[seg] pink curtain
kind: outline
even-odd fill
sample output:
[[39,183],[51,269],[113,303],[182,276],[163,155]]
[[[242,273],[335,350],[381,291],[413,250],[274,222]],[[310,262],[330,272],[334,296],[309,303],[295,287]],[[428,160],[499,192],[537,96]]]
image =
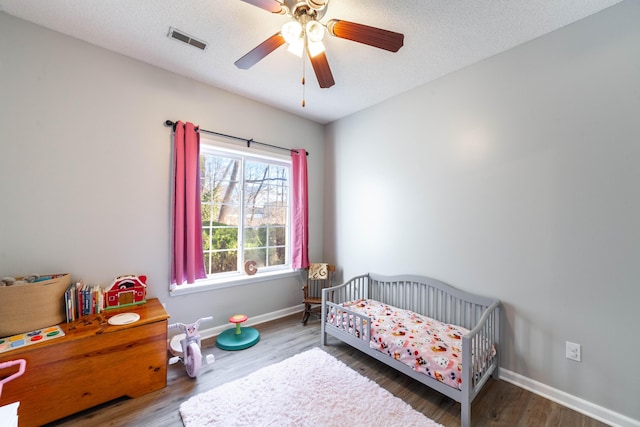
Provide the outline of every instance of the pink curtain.
[[304,269],[309,266],[308,251],[308,244],[309,240],[308,231],[308,183],[306,151],[303,149],[297,149],[291,151],[292,161],[292,230],[291,234],[292,250],[292,269]]
[[185,283],[193,283],[198,279],[206,278],[204,267],[204,261],[202,239],[202,222],[200,206],[199,146],[199,134],[196,127],[191,123],[178,121],[175,126],[174,139],[174,192],[171,283],[179,285]]

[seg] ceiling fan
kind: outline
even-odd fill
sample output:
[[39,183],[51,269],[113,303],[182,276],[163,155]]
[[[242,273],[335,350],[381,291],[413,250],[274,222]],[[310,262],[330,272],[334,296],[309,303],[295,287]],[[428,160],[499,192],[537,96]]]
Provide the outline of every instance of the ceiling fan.
[[331,19],[325,24],[318,22],[326,13],[329,0],[241,0],[272,13],[289,16],[291,20],[283,25],[281,29],[235,62],[236,66],[241,69],[249,69],[265,57],[283,44],[288,43],[288,50],[301,57],[305,51],[309,58],[321,88],[329,88],[335,84],[322,41],[326,29],[331,36],[346,39],[389,51],[396,52],[403,46],[404,35],[399,33],[352,22],[336,19]]

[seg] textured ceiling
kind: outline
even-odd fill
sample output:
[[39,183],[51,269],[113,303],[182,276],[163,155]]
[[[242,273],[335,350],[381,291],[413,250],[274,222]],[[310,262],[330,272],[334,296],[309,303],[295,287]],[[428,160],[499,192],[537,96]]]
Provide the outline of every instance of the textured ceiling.
[[[279,108],[320,123],[328,123],[562,27],[622,1],[619,0],[331,0],[322,22],[337,18],[404,33],[404,46],[395,54],[350,41],[329,36],[325,37],[326,52],[336,84],[327,90],[319,88],[310,64],[306,62],[306,107],[301,107],[303,63],[282,46],[247,71],[238,69],[233,65],[236,60],[280,29],[288,17],[273,14],[239,0],[0,0],[0,11],[139,60]],[[208,43],[208,48],[203,51],[166,37],[171,26]]]

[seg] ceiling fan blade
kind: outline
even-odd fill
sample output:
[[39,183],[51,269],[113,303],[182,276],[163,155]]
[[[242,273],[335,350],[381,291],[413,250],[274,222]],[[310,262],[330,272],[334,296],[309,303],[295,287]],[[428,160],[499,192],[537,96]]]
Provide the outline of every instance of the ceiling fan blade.
[[281,3],[276,0],[241,0],[243,1],[273,13],[284,13]]
[[330,34],[337,37],[350,40],[393,52],[397,52],[403,45],[404,36],[403,34],[352,22],[334,19],[327,22],[327,28]]
[[235,62],[236,67],[243,69],[248,69],[250,68],[276,49],[285,43],[285,41],[280,32],[278,32],[267,39]]
[[[321,88],[329,88],[335,84],[335,82],[325,53],[323,52],[313,57],[309,54],[309,58],[313,67],[315,73],[319,84]],[[307,51],[308,54],[308,48]]]

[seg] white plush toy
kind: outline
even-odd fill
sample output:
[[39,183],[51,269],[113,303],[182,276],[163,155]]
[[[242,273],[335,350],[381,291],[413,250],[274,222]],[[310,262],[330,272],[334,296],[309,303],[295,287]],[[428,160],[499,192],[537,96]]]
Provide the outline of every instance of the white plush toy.
[[2,277],[4,278],[0,279],[0,286],[10,286],[14,284],[16,280],[12,277]]
[[35,274],[24,277],[18,280],[16,278],[8,276],[0,279],[0,286],[12,286],[35,282],[40,276]]

